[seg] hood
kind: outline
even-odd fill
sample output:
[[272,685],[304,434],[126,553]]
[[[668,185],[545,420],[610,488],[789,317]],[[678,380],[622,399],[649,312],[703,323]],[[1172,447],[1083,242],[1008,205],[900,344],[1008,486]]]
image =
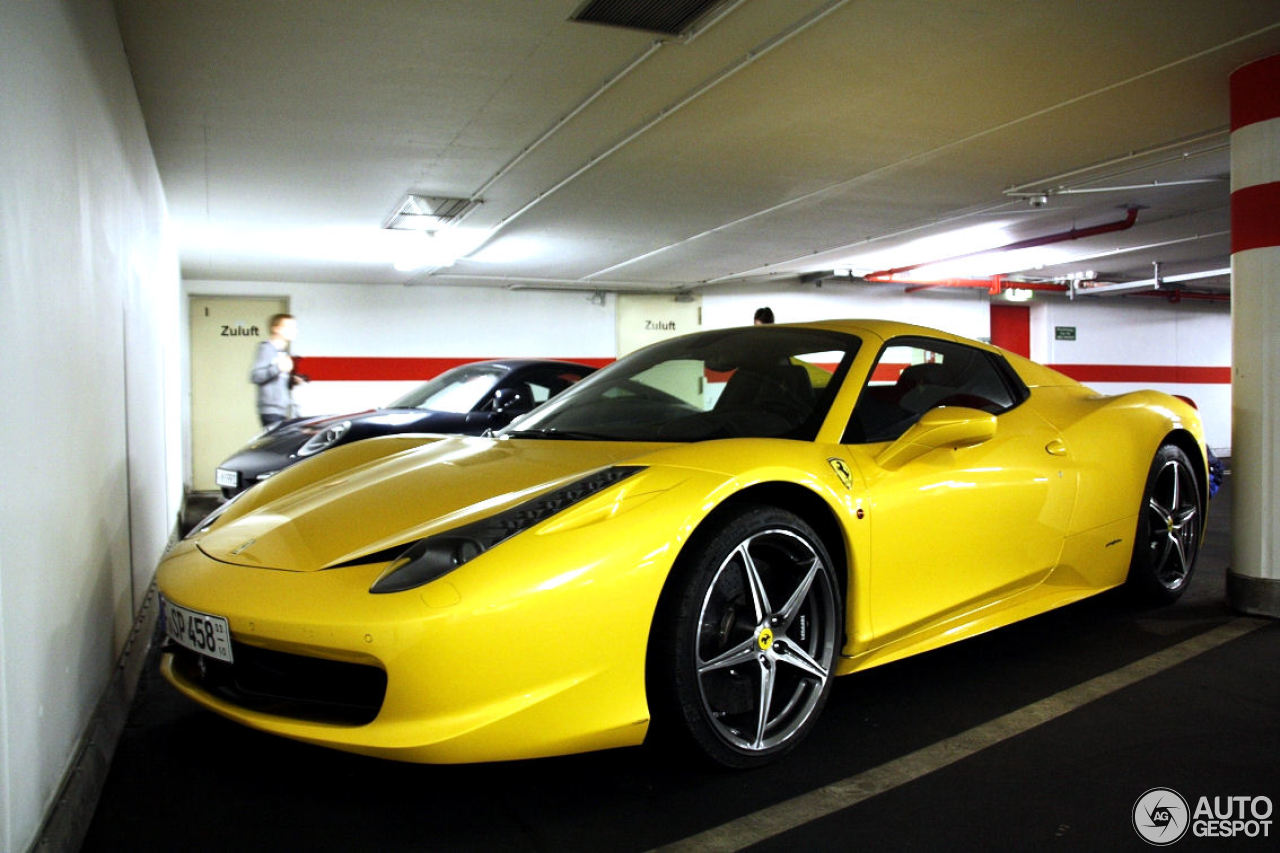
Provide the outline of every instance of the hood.
[[198,547],[214,560],[240,565],[296,571],[314,571],[392,547],[496,513],[529,497],[565,484],[594,470],[634,458],[662,446],[631,443],[454,437],[363,465],[286,494],[208,532],[197,541]]
[[275,429],[260,436],[240,451],[240,454],[264,451],[290,455],[310,438],[329,427],[347,421],[365,426],[365,434],[393,433],[411,428],[419,431],[427,429],[435,422],[440,422],[445,426],[466,416],[421,409],[376,409],[344,414],[315,416],[288,421]]
[[312,436],[335,424],[345,421],[367,423],[394,428],[409,424],[421,419],[431,413],[421,410],[372,409],[352,413],[320,415],[289,420],[272,430],[261,435],[246,447],[247,450],[256,450],[283,443],[290,444],[300,444]]
[[269,449],[281,444],[293,446],[300,444],[312,436],[332,425],[347,420],[361,420],[379,414],[379,410],[366,410],[361,412],[335,415],[323,415],[292,419],[284,422],[274,429],[264,433],[243,448],[242,452]]

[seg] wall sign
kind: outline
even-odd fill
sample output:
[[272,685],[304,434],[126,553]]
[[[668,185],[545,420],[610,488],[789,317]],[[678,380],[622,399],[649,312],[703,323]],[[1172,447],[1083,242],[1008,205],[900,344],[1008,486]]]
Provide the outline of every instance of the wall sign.
[[617,352],[619,357],[648,344],[698,330],[701,325],[701,295],[684,296],[678,299],[672,294],[619,294],[617,298]]
[[1073,326],[1055,326],[1055,339],[1061,341],[1077,341],[1077,327]]

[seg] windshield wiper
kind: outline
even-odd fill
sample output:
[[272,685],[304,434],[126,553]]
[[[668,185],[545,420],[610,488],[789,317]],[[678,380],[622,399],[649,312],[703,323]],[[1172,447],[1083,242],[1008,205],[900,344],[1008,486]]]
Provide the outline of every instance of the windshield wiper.
[[585,431],[563,430],[553,428],[516,430],[503,433],[505,437],[563,440],[595,440],[616,441],[618,437]]

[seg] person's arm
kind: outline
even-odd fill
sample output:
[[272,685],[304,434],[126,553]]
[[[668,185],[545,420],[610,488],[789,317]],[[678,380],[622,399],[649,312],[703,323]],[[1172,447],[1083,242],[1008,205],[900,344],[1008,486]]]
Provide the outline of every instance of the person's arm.
[[264,385],[274,380],[280,375],[281,371],[276,362],[278,351],[270,342],[262,341],[258,347],[254,364],[251,370],[250,377],[252,382],[258,385]]

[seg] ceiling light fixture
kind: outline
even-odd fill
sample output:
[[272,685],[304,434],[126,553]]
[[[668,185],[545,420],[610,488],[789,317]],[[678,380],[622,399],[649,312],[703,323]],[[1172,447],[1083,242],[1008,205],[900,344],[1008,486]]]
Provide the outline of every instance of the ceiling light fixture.
[[461,257],[476,248],[484,238],[484,232],[468,232],[454,226],[457,220],[480,203],[480,199],[421,195],[411,193],[404,196],[396,208],[383,224],[383,229],[400,234],[393,262],[396,270],[403,272],[419,272],[451,266]]
[[484,230],[446,229],[441,231],[400,232],[400,241],[394,256],[394,267],[402,272],[418,272],[452,266],[482,241],[485,235]]

